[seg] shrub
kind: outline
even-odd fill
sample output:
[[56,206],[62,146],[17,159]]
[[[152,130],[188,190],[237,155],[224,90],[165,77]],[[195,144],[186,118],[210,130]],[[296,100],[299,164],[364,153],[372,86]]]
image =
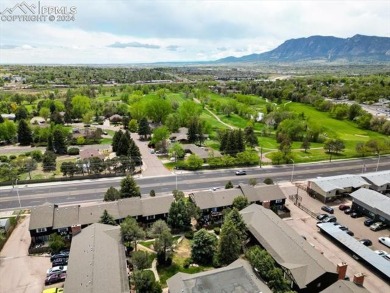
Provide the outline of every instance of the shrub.
[[31,154],[31,152],[26,152],[25,151],[24,156],[29,157]]
[[16,155],[11,155],[10,154],[9,159],[12,160],[16,159]]
[[154,196],[156,195],[154,190],[152,189],[150,192],[150,196],[152,197],[156,197]]
[[80,151],[80,150],[79,148],[71,147],[73,148],[70,148],[67,150],[67,154],[70,155],[79,155]]
[[188,231],[184,234],[185,238],[186,238],[190,240],[193,239],[194,235],[194,232],[192,231]]
[[215,227],[214,229],[214,233],[217,235],[221,234],[220,233],[220,227]]
[[0,158],[0,162],[4,162],[2,163],[6,162],[9,162],[9,160],[7,156],[5,155],[1,155]]
[[41,162],[43,158],[43,154],[41,150],[35,150],[30,152],[30,156],[37,162]]
[[273,180],[270,178],[268,177],[264,179],[263,183],[267,184],[268,185],[272,185],[273,184]]

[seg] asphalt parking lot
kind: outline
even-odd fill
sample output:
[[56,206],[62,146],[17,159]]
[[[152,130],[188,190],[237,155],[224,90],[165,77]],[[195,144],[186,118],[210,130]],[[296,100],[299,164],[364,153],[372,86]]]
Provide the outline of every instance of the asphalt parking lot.
[[[316,226],[317,220],[313,218],[293,204],[289,198],[286,202],[287,207],[291,210],[291,217],[285,220],[293,229],[306,238],[309,243],[317,249],[336,266],[338,263],[345,262],[348,264],[347,274],[352,280],[355,273],[364,273],[365,276],[364,285],[370,292],[376,293],[388,292],[389,285],[368,267],[352,258],[351,254],[340,248],[331,240],[327,238],[320,232]],[[331,205],[335,211],[334,215],[337,217],[337,221],[341,224],[348,227],[353,232],[356,239],[361,239],[366,238],[371,240],[374,244],[369,248],[374,249],[384,250],[390,253],[390,249],[378,242],[378,237],[383,236],[389,236],[390,233],[388,229],[376,232],[372,231],[367,227],[363,223],[366,218],[352,218],[338,209],[339,204],[349,204],[349,200],[344,202],[338,202]],[[320,209],[324,204],[306,194],[303,190],[299,189],[298,193],[302,198],[302,204],[310,210],[319,213],[325,213]],[[297,188],[290,183],[286,183],[281,186],[286,196],[297,193]]]

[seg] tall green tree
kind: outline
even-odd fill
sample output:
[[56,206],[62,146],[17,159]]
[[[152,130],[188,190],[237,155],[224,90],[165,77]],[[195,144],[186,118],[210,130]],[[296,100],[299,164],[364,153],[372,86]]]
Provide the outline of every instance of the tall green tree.
[[148,120],[144,117],[139,120],[138,131],[138,133],[141,137],[143,140],[147,140],[151,132],[148,121],[146,121]]
[[213,234],[204,229],[202,229],[197,232],[194,235],[193,241],[191,245],[191,257],[194,262],[201,265],[207,265],[212,263],[217,246],[217,237]]
[[152,272],[147,270],[145,271],[135,271],[134,274],[134,280],[136,291],[138,293],[161,293],[162,289],[160,283],[155,281],[154,276]]
[[130,141],[129,136],[124,133],[125,134],[121,135],[119,142],[116,149],[116,155],[119,156],[123,156],[127,155],[130,144]]
[[235,198],[234,198],[232,206],[238,210],[239,211],[243,209],[249,205],[248,198],[242,195]]
[[258,145],[258,141],[254,131],[254,128],[251,126],[249,126],[244,129],[244,136],[246,144],[253,148],[254,147]]
[[137,184],[132,176],[129,175],[122,179],[120,186],[121,186],[120,190],[121,198],[138,197],[142,196],[141,195],[139,186]]
[[137,241],[144,238],[145,237],[145,233],[141,227],[140,227],[135,219],[129,216],[125,218],[125,219],[120,225],[122,240],[125,246],[128,247],[133,246],[134,250],[137,250]]
[[42,163],[43,171],[47,172],[48,171],[52,171],[56,170],[56,157],[55,153],[50,151],[46,151],[43,156]]
[[4,122],[0,123],[0,140],[3,140],[7,142],[11,142],[14,141],[17,134],[17,128],[14,122],[7,119],[4,120]]
[[106,192],[104,196],[104,201],[114,201],[120,199],[120,192],[115,188],[111,186]]
[[66,154],[67,152],[67,147],[65,139],[63,132],[59,129],[55,129],[53,133],[53,147],[56,154],[61,154],[59,155]]
[[178,200],[173,202],[172,203],[169,212],[167,221],[170,226],[174,229],[181,231],[185,231],[190,229],[191,225],[191,215],[189,207],[189,204],[185,198],[182,198]]
[[71,102],[72,106],[72,109],[73,117],[78,118],[82,118],[83,115],[91,110],[91,102],[89,97],[85,96],[78,95],[74,97],[73,97]]
[[123,132],[120,130],[116,132],[115,133],[112,140],[112,150],[113,152],[117,152],[118,147],[121,139],[123,135]]
[[32,137],[32,133],[30,128],[26,121],[22,119],[22,120],[19,121],[18,128],[18,142],[19,142],[21,146],[26,146],[30,145],[33,141]]
[[65,242],[63,238],[59,235],[56,233],[54,233],[49,236],[49,247],[51,251],[53,254],[57,253],[64,248],[65,248]]
[[108,213],[109,212],[105,209],[101,217],[100,218],[99,224],[100,223],[110,225],[116,226],[118,224],[115,221],[114,217]]
[[151,141],[151,143],[152,143],[156,145],[156,148],[161,150],[165,153],[167,149],[167,139],[169,138],[170,134],[170,133],[169,129],[165,126],[161,126],[154,129],[153,134]]
[[219,262],[222,264],[229,264],[236,260],[239,256],[241,252],[241,233],[237,229],[235,225],[230,221],[225,221],[221,228],[220,237],[217,253]]

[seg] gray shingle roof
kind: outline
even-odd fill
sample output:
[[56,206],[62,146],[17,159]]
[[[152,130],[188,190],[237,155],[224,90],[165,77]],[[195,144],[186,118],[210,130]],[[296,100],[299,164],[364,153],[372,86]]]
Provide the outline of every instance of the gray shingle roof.
[[34,229],[51,227],[53,226],[53,222],[54,204],[50,203],[45,203],[42,205],[31,208],[31,213],[29,226],[29,230],[34,230]]
[[56,207],[54,210],[54,215],[53,228],[56,229],[68,227],[70,227],[73,225],[77,225],[79,220],[79,205],[74,205],[70,206]]
[[270,293],[272,292],[254,273],[250,265],[246,260],[239,259],[226,267],[212,270],[195,274],[178,273],[169,279],[167,281],[170,293],[220,293],[224,292],[235,293],[251,293],[255,292]]
[[83,229],[81,233],[73,237],[68,266],[67,275],[64,288],[64,292],[81,293],[122,293],[129,292],[128,280],[126,266],[125,247],[121,244],[120,227],[116,226],[105,225],[97,223]]
[[81,207],[79,213],[79,224],[83,225],[88,224],[95,223],[99,222],[100,218],[103,214],[105,209],[112,217],[113,215],[114,219],[119,219],[119,214],[118,209],[117,202],[113,201],[115,202],[107,202],[90,205]]
[[302,288],[324,274],[328,273],[332,273],[336,274],[336,267],[318,251],[314,248],[272,211],[256,204],[253,204],[240,211],[240,213],[250,232],[257,240],[270,254],[280,266],[284,267],[289,270],[297,285]]
[[172,203],[174,201],[174,197],[171,195],[164,195],[162,196],[161,196],[141,198],[142,210],[142,215],[145,216],[156,215],[168,213]]
[[[195,154],[200,157],[200,158],[205,159],[209,158],[209,153],[208,149],[202,148],[194,144],[184,144],[183,146],[184,150],[188,150],[189,151],[193,154]],[[221,156],[220,152],[219,152],[215,150],[212,151],[215,158]]]
[[355,199],[363,203],[372,208],[382,212],[390,216],[390,197],[388,197],[376,191],[368,189],[362,188],[358,190],[351,193],[350,196],[354,199]]
[[197,206],[201,209],[206,209],[220,207],[228,206],[232,205],[234,198],[238,197],[243,195],[241,189],[234,188],[232,189],[226,189],[219,191],[214,192],[210,191],[204,191],[195,193],[191,196]]
[[368,293],[371,291],[369,291],[365,288],[361,286],[359,286],[352,282],[343,280],[338,280],[338,281],[334,283],[330,286],[325,289],[326,290],[321,291],[321,293]]
[[141,198],[139,197],[134,197],[132,198],[127,198],[118,200],[117,205],[118,205],[119,217],[122,218],[127,218],[125,217],[130,216],[134,217],[142,215],[142,209]]

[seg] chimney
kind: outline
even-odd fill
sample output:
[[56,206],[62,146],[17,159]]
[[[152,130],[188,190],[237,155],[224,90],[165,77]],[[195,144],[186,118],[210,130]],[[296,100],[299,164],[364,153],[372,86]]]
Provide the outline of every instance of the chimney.
[[74,236],[81,232],[81,225],[73,225],[72,224],[71,229],[72,236]]
[[263,203],[262,201],[262,206],[265,208],[270,209],[270,201],[264,201]]
[[355,274],[354,275],[353,281],[356,285],[363,286],[364,278],[364,274],[362,273],[357,273]]
[[338,276],[338,280],[344,280],[346,276],[347,268],[347,263],[343,262],[342,262],[338,264],[337,265],[337,270]]

